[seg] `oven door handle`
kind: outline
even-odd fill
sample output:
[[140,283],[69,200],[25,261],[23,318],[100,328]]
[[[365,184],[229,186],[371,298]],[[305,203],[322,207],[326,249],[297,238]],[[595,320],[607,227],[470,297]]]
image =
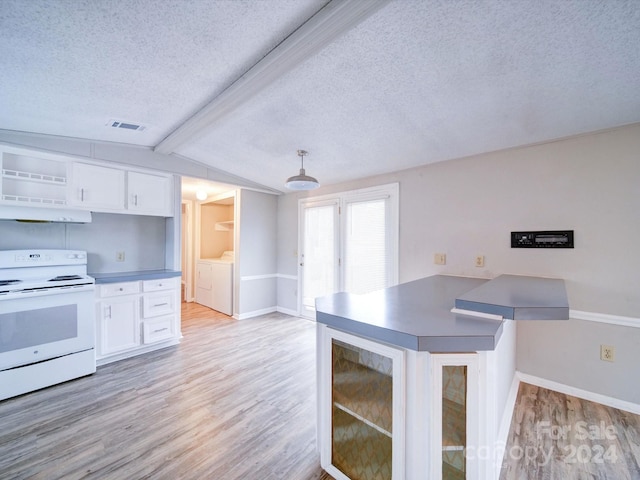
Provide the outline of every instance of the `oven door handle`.
[[54,287],[41,289],[12,291],[0,294],[0,299],[4,300],[13,299],[17,299],[29,297],[35,297],[53,295],[58,295],[70,293],[74,293],[84,291],[91,291],[95,290],[95,284],[85,284],[83,285],[77,285],[61,287]]

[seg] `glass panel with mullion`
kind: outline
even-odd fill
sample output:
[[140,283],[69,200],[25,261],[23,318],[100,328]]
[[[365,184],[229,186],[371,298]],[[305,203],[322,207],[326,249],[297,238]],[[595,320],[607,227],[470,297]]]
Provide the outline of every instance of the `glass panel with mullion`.
[[331,294],[337,292],[336,241],[335,223],[336,205],[315,207],[307,207],[304,212],[304,243],[303,247],[304,251],[303,290],[303,308],[310,312],[315,312],[315,298]]
[[350,293],[361,294],[384,288],[388,286],[387,236],[386,199],[347,203],[347,210],[345,240],[346,251],[345,258],[345,291]]
[[466,465],[465,452],[467,440],[466,417],[467,377],[467,366],[443,366],[442,405],[442,480],[466,480]]
[[393,360],[382,355],[338,341],[334,339],[332,343],[332,464],[351,479],[366,480],[382,480],[391,479],[392,467],[392,376]]

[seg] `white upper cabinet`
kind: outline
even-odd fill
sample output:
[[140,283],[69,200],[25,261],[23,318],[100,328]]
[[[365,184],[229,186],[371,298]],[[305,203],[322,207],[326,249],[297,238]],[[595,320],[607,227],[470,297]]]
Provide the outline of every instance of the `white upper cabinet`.
[[174,213],[175,188],[173,175],[123,167],[102,162],[59,154],[0,144],[0,205],[38,206],[64,208],[68,207],[96,212],[118,213],[172,217]]
[[112,211],[125,210],[125,171],[120,169],[74,162],[71,169],[70,205],[91,209]]
[[66,207],[67,203],[67,163],[58,156],[39,152],[33,152],[23,149],[0,145],[0,161],[2,174],[0,184],[0,202],[13,205]]
[[172,216],[173,186],[172,178],[167,176],[129,171],[127,174],[127,186],[128,190],[127,201],[127,208],[131,213],[151,215],[168,216]]

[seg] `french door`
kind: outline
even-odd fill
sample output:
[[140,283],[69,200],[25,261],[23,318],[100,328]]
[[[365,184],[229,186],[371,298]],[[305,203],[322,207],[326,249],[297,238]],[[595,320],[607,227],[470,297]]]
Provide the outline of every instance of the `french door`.
[[301,211],[302,215],[301,229],[302,233],[301,246],[299,250],[299,276],[302,280],[300,285],[301,315],[305,317],[315,317],[315,298],[337,291],[339,287],[339,265],[340,261],[339,252],[339,203],[335,198],[327,201],[305,203]]
[[342,291],[361,294],[397,284],[398,198],[398,184],[393,184],[334,195],[301,200],[299,206],[300,221],[299,262],[298,268],[300,312],[303,317],[315,318],[315,298]]

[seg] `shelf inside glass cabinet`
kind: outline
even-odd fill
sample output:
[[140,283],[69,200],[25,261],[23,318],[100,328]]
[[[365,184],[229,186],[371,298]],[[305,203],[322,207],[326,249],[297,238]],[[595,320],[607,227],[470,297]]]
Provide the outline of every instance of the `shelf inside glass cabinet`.
[[390,479],[392,470],[393,408],[393,360],[380,354],[334,340],[332,348],[332,464],[350,478],[371,480]]

